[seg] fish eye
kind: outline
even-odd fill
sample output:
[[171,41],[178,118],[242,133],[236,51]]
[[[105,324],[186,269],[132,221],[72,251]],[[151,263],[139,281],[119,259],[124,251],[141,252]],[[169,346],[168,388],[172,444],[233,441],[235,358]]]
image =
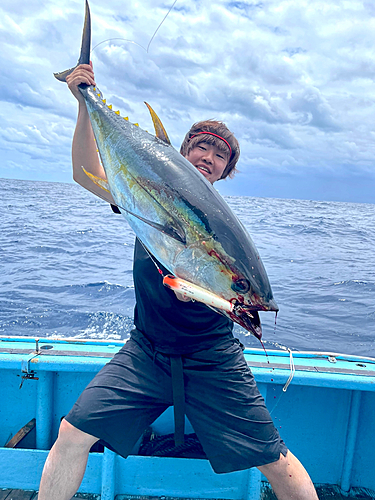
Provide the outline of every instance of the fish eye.
[[247,293],[250,289],[250,282],[246,279],[239,279],[235,281],[234,281],[232,285],[231,286],[232,290],[239,293]]

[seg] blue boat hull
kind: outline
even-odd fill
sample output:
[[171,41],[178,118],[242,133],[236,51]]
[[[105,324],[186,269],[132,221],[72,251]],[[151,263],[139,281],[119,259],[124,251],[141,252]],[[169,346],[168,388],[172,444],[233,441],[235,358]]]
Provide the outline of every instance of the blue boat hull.
[[[293,360],[286,351],[270,351],[267,358],[262,350],[247,349],[245,355],[282,437],[291,451],[301,460],[315,484],[337,485],[345,493],[355,486],[375,490],[375,438],[373,419],[375,412],[375,360],[348,356],[311,353],[293,353]],[[113,341],[57,340],[41,339],[38,343],[32,338],[2,337],[0,341],[1,406],[0,411],[0,445],[4,446],[25,424],[35,418],[36,428],[22,443],[25,447],[20,449],[0,448],[0,484],[1,488],[38,489],[41,473],[48,451],[56,438],[61,418],[66,415],[81,391],[106,362],[120,349],[123,343]],[[79,491],[101,495],[102,500],[113,500],[115,495],[131,495],[240,500],[259,500],[266,479],[256,469],[220,475],[214,474],[207,460],[131,456],[125,459],[106,449],[104,453],[90,453],[87,470]],[[173,422],[167,413],[155,423],[156,431],[163,433],[172,432]],[[291,375],[293,362],[295,371],[286,392],[282,391]]]

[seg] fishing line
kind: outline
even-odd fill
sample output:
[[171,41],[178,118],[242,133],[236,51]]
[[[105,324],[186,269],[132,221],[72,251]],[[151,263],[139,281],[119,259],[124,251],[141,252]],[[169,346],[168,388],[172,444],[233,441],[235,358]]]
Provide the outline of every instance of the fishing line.
[[138,239],[146,252],[149,256],[152,262],[153,262],[157,269],[160,275],[164,278],[165,276],[162,270],[158,265],[156,261],[151,253],[148,249],[140,239]]
[[146,48],[142,45],[132,40],[127,39],[123,38],[113,38],[107,39],[99,43],[92,48],[91,53],[100,45],[107,42],[114,40],[122,40],[127,42],[132,43],[140,47],[146,51],[147,54],[149,52],[149,48],[158,31],[168,16],[178,0],[175,0],[165,16],[156,29],[151,38]]
[[146,52],[148,53],[148,52],[150,45],[154,38],[157,32],[173,8],[177,1],[177,0],[174,1],[174,2],[165,16],[155,31],[148,44]]

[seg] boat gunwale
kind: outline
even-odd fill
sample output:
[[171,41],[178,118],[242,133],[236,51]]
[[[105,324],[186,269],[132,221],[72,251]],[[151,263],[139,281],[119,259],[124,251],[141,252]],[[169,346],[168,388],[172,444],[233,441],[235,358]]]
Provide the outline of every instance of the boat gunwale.
[[[291,353],[294,357],[310,359],[310,358],[325,359],[334,358],[338,360],[348,361],[346,362],[361,360],[375,365],[375,357],[355,355],[328,351],[310,351],[286,349],[274,349],[265,351],[264,349],[244,347],[244,355],[259,355],[267,357],[278,356],[287,357]],[[128,339],[123,340],[101,339],[82,339],[74,337],[54,338],[50,337],[18,336],[0,336],[0,354],[1,352],[1,342],[41,342],[45,344],[55,343],[58,344],[67,344],[71,343],[75,345],[102,345],[107,347],[114,346],[123,346]]]
[[[375,360],[362,357],[341,355],[334,357],[332,353],[328,353],[297,351],[270,351],[266,354],[263,350],[247,348],[244,353],[247,364],[254,374],[258,383],[280,385],[288,384],[287,379],[293,375],[291,382],[294,386],[301,385],[316,387],[326,387],[375,392]],[[4,369],[21,369],[23,373],[32,372],[95,372],[100,370],[116,353],[125,342],[100,341],[96,342],[80,340],[72,343],[65,339],[58,339],[23,337],[0,337],[0,363]],[[81,350],[91,345],[96,346],[93,351]],[[59,347],[55,350],[42,348],[46,345]],[[358,366],[352,366],[356,361]],[[65,350],[66,346],[72,350]],[[37,345],[38,351],[34,350]],[[29,346],[28,350],[23,348]]]

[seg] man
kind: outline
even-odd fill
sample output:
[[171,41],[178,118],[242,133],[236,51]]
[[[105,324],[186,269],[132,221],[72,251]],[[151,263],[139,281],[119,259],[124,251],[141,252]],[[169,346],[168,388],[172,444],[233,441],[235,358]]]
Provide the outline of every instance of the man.
[[[126,458],[144,430],[174,402],[172,377],[177,362],[183,366],[186,413],[215,472],[222,473],[245,469],[255,466],[266,476],[279,500],[317,500],[315,489],[305,469],[287,448],[279,436],[244,358],[241,347],[232,334],[232,322],[201,304],[184,299],[163,286],[157,267],[167,272],[136,240],[134,260],[134,279],[136,298],[134,322],[136,327],[127,343],[90,383],[61,424],[58,438],[49,455],[44,468],[38,500],[69,500],[77,490],[83,477],[90,448],[99,439],[107,446]],[[211,184],[234,173],[239,154],[238,141],[223,123],[208,120],[194,125],[186,136],[181,147],[181,152]],[[105,173],[99,161],[91,125],[84,100],[78,89],[79,83],[96,84],[91,65],[80,65],[67,79],[68,86],[79,103],[79,112],[73,142],[73,178],[84,187],[99,194],[100,190],[83,172],[82,167],[96,176],[105,178]]]

